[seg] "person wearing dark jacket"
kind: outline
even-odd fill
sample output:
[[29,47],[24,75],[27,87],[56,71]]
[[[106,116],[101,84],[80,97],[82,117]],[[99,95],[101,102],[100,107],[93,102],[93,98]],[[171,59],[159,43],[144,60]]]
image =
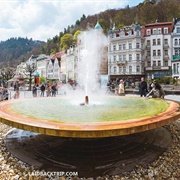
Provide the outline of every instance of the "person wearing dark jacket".
[[40,88],[41,92],[40,96],[44,97],[45,87],[45,85],[43,83]]
[[139,88],[140,96],[143,97],[143,96],[146,97],[147,89],[147,83],[144,78],[145,77],[142,77],[140,82],[139,83]]

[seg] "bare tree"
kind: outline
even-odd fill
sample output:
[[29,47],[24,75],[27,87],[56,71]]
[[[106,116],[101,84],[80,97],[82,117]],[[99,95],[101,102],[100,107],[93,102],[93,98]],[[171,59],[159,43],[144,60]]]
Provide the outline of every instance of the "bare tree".
[[6,82],[14,77],[15,73],[15,68],[11,67],[7,66],[9,67],[6,67],[0,70],[1,82],[2,80],[3,86],[6,86]]
[[26,68],[25,69],[27,78],[28,76],[29,82],[29,90],[31,90],[32,85],[32,81],[34,77],[33,74],[36,70],[37,69],[36,62],[36,58],[39,56],[36,56],[32,55],[28,60],[26,63]]

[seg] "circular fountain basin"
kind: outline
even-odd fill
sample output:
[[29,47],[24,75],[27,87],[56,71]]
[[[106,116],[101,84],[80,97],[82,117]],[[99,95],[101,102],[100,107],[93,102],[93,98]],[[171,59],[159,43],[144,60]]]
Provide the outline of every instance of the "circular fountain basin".
[[80,101],[73,101],[66,97],[42,98],[34,98],[6,101],[0,102],[0,120],[1,122],[17,128],[48,135],[67,137],[88,138],[95,138],[117,136],[136,133],[153,129],[170,123],[180,118],[179,104],[175,102],[159,99],[148,99],[136,97],[117,97],[113,96],[111,97],[100,97],[90,98],[90,102],[88,105],[80,106]]

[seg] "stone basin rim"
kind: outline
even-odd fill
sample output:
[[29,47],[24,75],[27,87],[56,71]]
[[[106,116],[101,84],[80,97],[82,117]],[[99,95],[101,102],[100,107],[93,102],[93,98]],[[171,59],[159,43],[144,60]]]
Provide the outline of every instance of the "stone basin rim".
[[[169,104],[168,109],[162,113],[152,117],[142,118],[125,121],[105,122],[91,122],[93,123],[85,122],[74,122],[60,123],[49,121],[49,122],[38,120],[32,122],[32,120],[19,117],[14,117],[9,114],[5,108],[7,105],[12,103],[12,101],[5,101],[0,103],[0,122],[17,128],[48,135],[67,137],[84,138],[97,138],[114,136],[118,136],[136,133],[153,129],[160,127],[175,121],[180,118],[179,104],[171,100],[166,100]],[[15,101],[17,102],[25,99],[20,99]],[[5,112],[2,110],[6,110]]]

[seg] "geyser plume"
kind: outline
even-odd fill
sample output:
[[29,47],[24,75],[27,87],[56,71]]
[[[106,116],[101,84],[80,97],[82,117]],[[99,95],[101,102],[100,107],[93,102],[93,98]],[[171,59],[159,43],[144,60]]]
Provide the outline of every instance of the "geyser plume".
[[77,71],[78,77],[77,76],[77,81],[81,88],[83,88],[85,92],[85,96],[90,96],[92,93],[97,92],[100,90],[100,65],[104,55],[104,48],[106,48],[108,43],[107,37],[104,35],[102,30],[98,29],[91,29],[93,30],[86,31],[81,33],[78,37],[79,55],[79,59]]

